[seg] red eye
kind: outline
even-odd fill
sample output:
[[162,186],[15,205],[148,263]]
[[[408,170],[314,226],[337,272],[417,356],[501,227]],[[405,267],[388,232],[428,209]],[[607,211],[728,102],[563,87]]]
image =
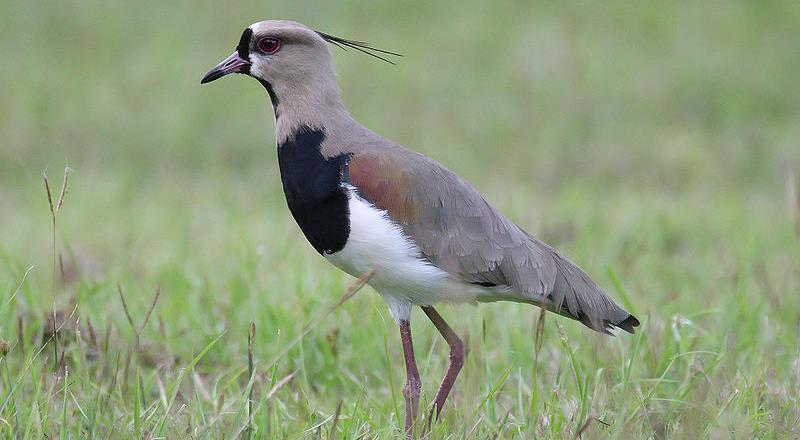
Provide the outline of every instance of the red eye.
[[281,46],[281,41],[275,38],[267,37],[261,39],[257,41],[256,46],[259,52],[266,54],[273,54],[279,50]]

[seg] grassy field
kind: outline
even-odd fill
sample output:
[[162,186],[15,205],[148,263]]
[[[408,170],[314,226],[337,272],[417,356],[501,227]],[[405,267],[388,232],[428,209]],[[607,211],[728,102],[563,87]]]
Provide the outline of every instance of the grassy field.
[[[468,340],[469,356],[434,438],[798,438],[800,421],[800,210],[797,197],[800,168],[800,5],[796,2],[523,2],[503,6],[490,2],[188,2],[70,0],[63,2],[10,1],[0,2],[0,368],[0,435],[5,438],[397,438],[402,432],[404,370],[397,329],[380,297],[367,287],[339,306],[337,302],[353,280],[327,264],[305,241],[286,208],[278,177],[270,102],[258,83],[238,76],[200,87],[202,73],[232,51],[244,26],[265,18],[291,18],[328,32],[404,53],[395,67],[352,52],[334,51],[344,98],[355,117],[379,133],[433,157],[468,179],[515,222],[568,254],[643,321],[638,334],[608,338],[551,314],[537,334],[538,309],[513,303],[441,308],[443,315]],[[446,367],[447,347],[421,313],[411,321],[423,379],[423,402],[429,402]],[[69,166],[69,190],[53,224],[42,177],[45,169],[56,204],[64,167]]]

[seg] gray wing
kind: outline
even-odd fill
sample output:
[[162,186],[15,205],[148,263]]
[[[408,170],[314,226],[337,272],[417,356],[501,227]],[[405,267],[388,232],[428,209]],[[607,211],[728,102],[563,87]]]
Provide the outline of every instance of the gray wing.
[[355,152],[348,165],[349,179],[365,198],[386,211],[398,223],[432,263],[467,282],[485,286],[508,286],[511,293],[484,297],[481,301],[511,300],[541,305],[552,311],[580,321],[592,329],[606,333],[614,326],[630,332],[639,324],[638,320],[620,307],[580,268],[551,247],[528,234],[488,203],[473,186],[432,159],[401,147]]

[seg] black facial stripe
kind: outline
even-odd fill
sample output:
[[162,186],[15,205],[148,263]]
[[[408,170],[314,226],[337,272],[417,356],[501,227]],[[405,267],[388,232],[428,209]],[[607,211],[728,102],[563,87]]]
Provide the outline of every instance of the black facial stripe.
[[301,127],[293,138],[278,145],[278,159],[284,191],[289,209],[309,242],[321,254],[334,253],[344,248],[350,233],[349,208],[349,197],[341,187],[342,178],[349,156],[344,154],[329,158],[323,156],[320,149],[325,136],[324,130]]
[[[262,85],[266,90],[271,100],[276,119],[278,118],[278,108],[279,100],[272,87],[270,83],[260,78],[256,78]],[[247,73],[249,73],[249,66],[247,66]]]
[[[241,58],[250,62],[249,53],[250,44],[253,32],[251,28],[246,28],[243,32],[239,43],[236,48],[236,50]],[[249,66],[248,69],[249,72]]]

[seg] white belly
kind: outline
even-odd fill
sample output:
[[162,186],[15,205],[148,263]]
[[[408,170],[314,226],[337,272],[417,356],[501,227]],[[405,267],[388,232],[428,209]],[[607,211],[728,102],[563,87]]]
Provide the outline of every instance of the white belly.
[[352,187],[348,186],[350,225],[350,232],[346,245],[342,250],[324,256],[334,265],[353,276],[360,276],[373,269],[377,270],[368,283],[379,292],[388,303],[391,314],[398,320],[407,320],[410,315],[411,305],[430,305],[440,302],[474,302],[481,289],[456,281],[448,274],[424,259],[417,245],[403,233],[402,229],[388,217],[388,213],[376,207],[358,196]]

